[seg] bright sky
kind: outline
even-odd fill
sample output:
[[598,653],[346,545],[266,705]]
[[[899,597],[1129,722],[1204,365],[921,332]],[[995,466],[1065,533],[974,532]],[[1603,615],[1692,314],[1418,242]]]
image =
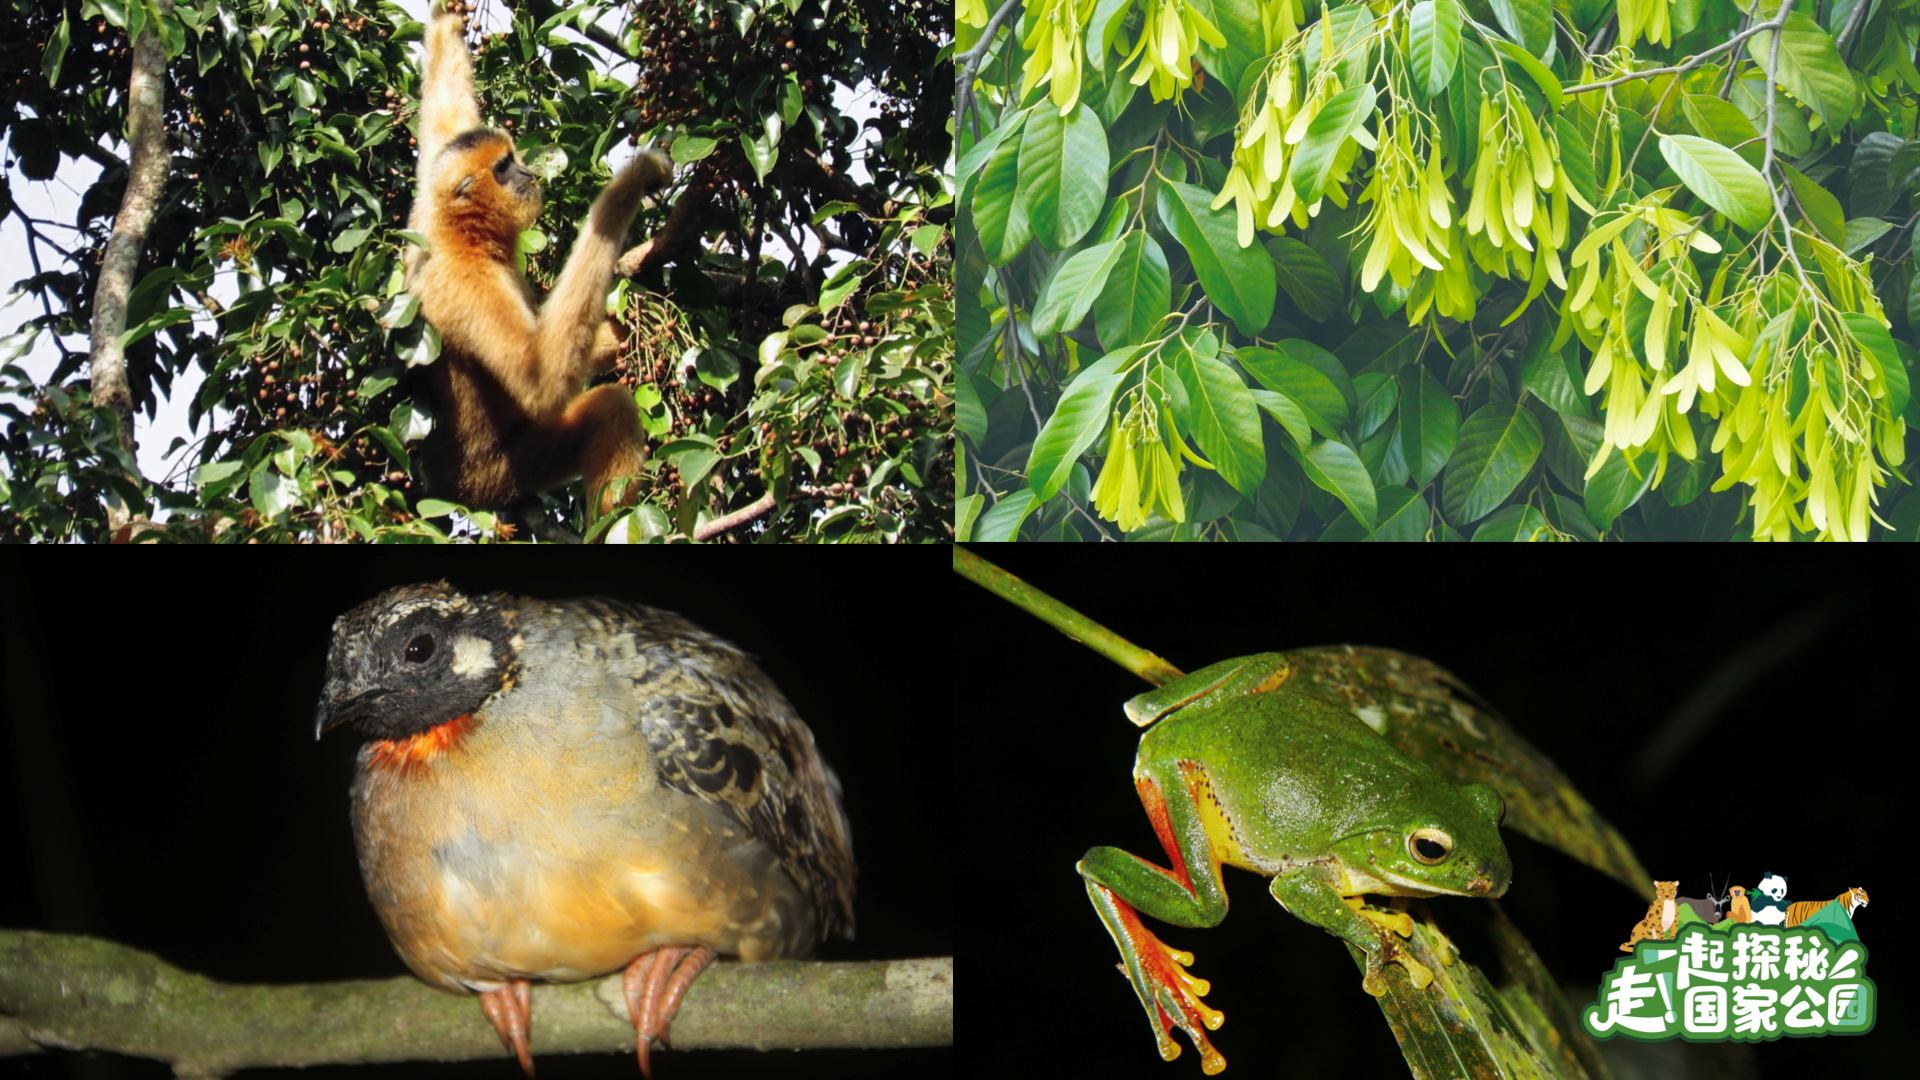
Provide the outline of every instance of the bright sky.
[[[204,375],[192,365],[173,382],[170,399],[161,399],[152,422],[136,412],[139,463],[144,476],[156,481],[186,470],[193,456],[185,451],[195,438],[206,434],[206,419],[197,433],[187,428],[188,407],[200,390]],[[32,182],[10,169],[8,179],[14,200],[45,238],[66,247],[76,239],[75,221],[80,198],[102,170],[90,160],[65,158],[51,181]],[[10,289],[15,282],[34,275],[25,227],[11,214],[0,222],[0,289]],[[15,362],[41,383],[53,372],[61,354],[49,335],[42,333],[31,351]],[[38,297],[0,295],[0,339],[10,335],[23,321],[41,313]],[[836,105],[862,125],[877,112],[870,86],[855,92],[836,87]],[[488,32],[508,29],[505,6],[495,0],[482,4],[479,19]],[[210,293],[222,303],[230,302],[237,294],[232,269],[220,272]],[[427,0],[396,0],[415,20],[426,20]],[[763,242],[768,256],[785,259],[789,251],[771,234]],[[63,338],[69,349],[84,354],[89,347],[85,332]],[[124,160],[128,148],[117,135],[106,146]],[[56,256],[42,245],[42,269],[53,270]],[[185,440],[181,452],[168,459],[166,452],[176,439]],[[851,177],[863,183],[869,176],[857,161]],[[610,31],[617,28],[617,18],[609,13],[601,21]],[[196,322],[210,333],[214,322],[204,315]],[[817,254],[817,241],[808,245],[808,256]],[[842,253],[833,259],[834,266],[848,258]]]

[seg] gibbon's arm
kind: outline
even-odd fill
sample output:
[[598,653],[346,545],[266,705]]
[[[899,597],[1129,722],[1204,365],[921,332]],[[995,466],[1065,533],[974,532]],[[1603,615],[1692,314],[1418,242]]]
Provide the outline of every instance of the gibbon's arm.
[[424,194],[427,173],[448,142],[457,135],[483,126],[475,98],[470,53],[464,37],[463,18],[446,10],[444,0],[429,0],[430,22],[425,36],[426,64],[422,74],[422,98],[418,118],[418,177]]
[[563,402],[593,372],[596,334],[604,320],[606,293],[627,232],[643,198],[671,178],[671,165],[657,150],[642,150],[599,194],[555,287],[538,312],[534,352],[540,365],[540,377],[552,384],[546,390]]

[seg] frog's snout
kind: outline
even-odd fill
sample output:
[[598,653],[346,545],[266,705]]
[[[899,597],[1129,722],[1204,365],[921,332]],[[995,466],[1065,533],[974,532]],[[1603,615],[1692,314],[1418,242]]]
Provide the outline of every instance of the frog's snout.
[[1468,882],[1467,887],[1470,894],[1488,898],[1498,898],[1504,896],[1511,882],[1511,865],[1505,857],[1490,859],[1477,868],[1476,876]]

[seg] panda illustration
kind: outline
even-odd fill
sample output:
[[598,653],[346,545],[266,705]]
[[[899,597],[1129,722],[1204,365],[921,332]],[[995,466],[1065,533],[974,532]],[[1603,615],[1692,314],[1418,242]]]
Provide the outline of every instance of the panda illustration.
[[1783,901],[1787,893],[1787,882],[1785,878],[1768,871],[1750,898],[1752,905],[1752,922],[1761,924],[1777,926],[1784,926],[1787,920],[1786,907]]

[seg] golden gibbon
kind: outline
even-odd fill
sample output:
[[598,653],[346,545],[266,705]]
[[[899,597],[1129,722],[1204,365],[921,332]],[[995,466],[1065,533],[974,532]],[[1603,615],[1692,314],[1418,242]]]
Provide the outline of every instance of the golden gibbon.
[[[427,237],[429,247],[408,252],[407,283],[441,340],[441,355],[424,369],[424,386],[437,420],[418,451],[427,493],[477,508],[507,508],[580,474],[603,515],[616,506],[607,482],[637,473],[644,457],[643,435],[633,397],[616,384],[581,392],[590,375],[612,368],[617,344],[605,321],[605,296],[624,238],[643,198],[671,178],[671,165],[657,150],[644,150],[601,191],[549,297],[539,306],[516,260],[518,236],[534,224],[542,204],[537,179],[517,160],[510,136],[481,124],[462,18],[438,0],[431,0],[418,127],[418,188],[409,227]],[[632,502],[638,487],[629,483],[623,502]]]

